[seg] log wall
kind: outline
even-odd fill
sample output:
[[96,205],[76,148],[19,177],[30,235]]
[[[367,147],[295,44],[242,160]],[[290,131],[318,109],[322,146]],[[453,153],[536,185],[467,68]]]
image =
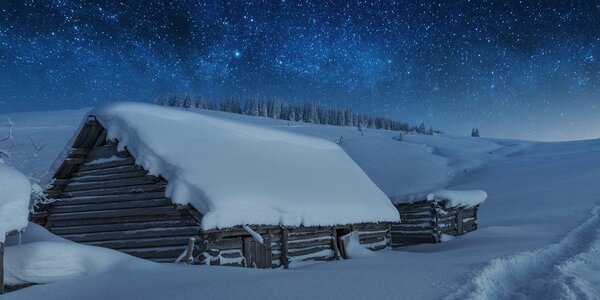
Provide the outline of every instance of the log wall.
[[447,201],[426,201],[412,203],[402,204],[395,205],[400,213],[401,222],[392,224],[391,234],[393,247],[426,243],[437,243],[441,242],[441,235],[445,234],[457,236],[477,229],[477,214],[478,206],[472,207],[458,207],[446,208]]
[[32,216],[32,220],[44,226],[51,232],[64,238],[80,243],[114,249],[139,257],[159,262],[174,262],[186,249],[189,237],[197,237],[200,229],[199,223],[201,216],[188,207],[179,207],[172,204],[165,196],[166,181],[161,178],[148,175],[147,171],[135,164],[133,157],[126,151],[118,151],[115,143],[107,142],[104,129],[93,119],[88,119],[77,138],[72,152],[56,173],[54,182],[48,193],[55,201],[49,205],[44,205]]

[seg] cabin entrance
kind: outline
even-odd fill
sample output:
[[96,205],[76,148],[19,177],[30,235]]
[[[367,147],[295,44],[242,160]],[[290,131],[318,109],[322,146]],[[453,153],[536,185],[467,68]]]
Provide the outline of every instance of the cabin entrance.
[[263,243],[261,243],[253,237],[244,237],[243,240],[243,250],[245,261],[245,266],[249,268],[269,269],[272,268],[272,254],[271,247],[269,239],[264,239]]
[[338,228],[340,227],[336,228],[335,227],[336,237],[337,237],[335,242],[337,246],[337,249],[339,249],[339,253],[341,258],[346,259],[348,258],[346,253],[345,244],[342,237],[343,237],[351,233],[351,229],[349,228],[344,227]]

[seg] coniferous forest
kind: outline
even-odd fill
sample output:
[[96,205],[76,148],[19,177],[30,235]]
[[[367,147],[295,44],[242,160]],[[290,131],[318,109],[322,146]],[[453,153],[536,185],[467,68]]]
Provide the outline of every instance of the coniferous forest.
[[385,117],[364,113],[353,112],[350,107],[329,106],[318,104],[314,102],[308,102],[297,104],[288,103],[277,99],[271,99],[264,97],[250,97],[246,98],[232,97],[221,99],[210,99],[199,97],[173,95],[165,99],[157,98],[155,103],[159,105],[177,107],[203,109],[227,112],[275,119],[318,124],[325,124],[339,126],[355,126],[362,130],[362,128],[371,128],[430,135],[443,134],[441,130],[435,129],[422,123],[415,125]]

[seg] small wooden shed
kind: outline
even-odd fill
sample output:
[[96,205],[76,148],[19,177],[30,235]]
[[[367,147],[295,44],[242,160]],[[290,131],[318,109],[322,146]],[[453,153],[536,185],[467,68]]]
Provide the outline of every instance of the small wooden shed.
[[[107,130],[95,116],[90,116],[83,124],[60,166],[55,173],[53,185],[46,193],[56,201],[39,207],[31,217],[36,222],[44,226],[52,233],[76,242],[115,249],[138,257],[160,262],[176,262],[187,256],[191,263],[266,268],[286,267],[296,262],[311,260],[328,260],[344,257],[344,244],[339,237],[357,231],[361,244],[372,250],[381,250],[391,246],[390,223],[398,218],[393,216],[386,220],[376,219],[372,222],[360,222],[323,226],[294,226],[278,224],[240,224],[205,229],[202,225],[207,212],[203,213],[192,204],[182,205],[173,202],[166,195],[168,181],[160,176],[149,175],[148,171],[136,163],[136,159],[128,150],[117,147],[119,141],[107,135]],[[365,208],[373,204],[366,199]],[[178,113],[193,114],[189,112],[178,111]],[[193,249],[192,254],[186,249]],[[189,114],[182,117],[190,118]],[[145,109],[147,105],[140,105]]]
[[425,199],[406,202],[398,201],[395,205],[401,216],[401,222],[392,224],[391,232],[392,238],[392,246],[395,247],[425,243],[441,243],[443,235],[459,236],[477,229],[477,214],[480,204],[486,199],[487,195],[482,191],[438,191],[428,195]]

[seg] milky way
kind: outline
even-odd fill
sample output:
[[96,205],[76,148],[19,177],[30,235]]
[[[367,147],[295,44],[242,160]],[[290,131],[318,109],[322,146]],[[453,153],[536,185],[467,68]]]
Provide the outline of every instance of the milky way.
[[600,137],[600,1],[357,1],[227,1],[29,1],[3,0],[0,10],[0,112],[93,106],[112,101],[147,101],[176,92],[214,97],[262,95],[279,97],[288,101],[314,101],[335,105],[348,105],[356,109],[415,122],[424,121],[451,133],[468,134],[472,126],[479,126],[483,135],[509,136],[539,139],[558,139]]

